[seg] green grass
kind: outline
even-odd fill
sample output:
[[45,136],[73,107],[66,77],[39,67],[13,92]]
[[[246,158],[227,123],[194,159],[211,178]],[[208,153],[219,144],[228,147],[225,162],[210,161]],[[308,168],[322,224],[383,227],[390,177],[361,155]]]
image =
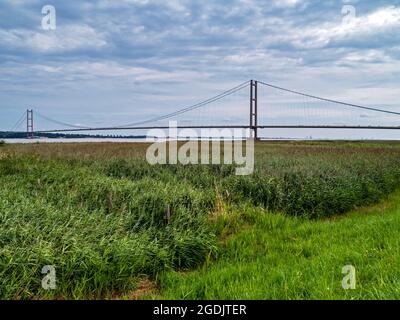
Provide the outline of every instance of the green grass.
[[[98,298],[114,292],[134,290],[139,278],[144,275],[155,277],[158,272],[167,268],[191,268],[203,261],[206,255],[215,249],[215,238],[207,221],[206,211],[208,207],[202,196],[184,184],[166,184],[146,178],[136,182],[125,179],[110,178],[83,167],[78,167],[65,163],[42,161],[24,156],[23,161],[19,158],[7,158],[0,161],[1,184],[0,189],[0,298],[52,298],[65,297],[77,299],[88,297]],[[58,290],[45,292],[40,287],[42,276],[39,270],[46,265],[56,265]],[[163,216],[168,205],[173,213],[173,219],[167,224]]]
[[[330,223],[328,218],[383,201],[400,186],[400,143],[342,143],[324,142],[320,143],[257,143],[255,175],[247,177],[235,176],[233,166],[150,166],[143,159],[147,145],[135,144],[105,144],[3,145],[0,154],[0,299],[71,299],[121,297],[130,296],[146,278],[161,287],[161,297],[194,298],[340,298],[397,297],[396,245],[398,222],[395,212],[389,211],[382,215],[355,215]],[[365,278],[357,292],[343,293],[340,289],[341,267],[353,262]],[[46,291],[41,288],[41,267],[55,264],[57,273],[57,290]],[[199,266],[205,269],[192,273]],[[389,269],[385,277],[383,266]]]
[[[396,193],[384,204],[367,209],[362,209],[337,219],[318,221],[312,221],[264,212],[262,209],[251,208],[229,211],[217,218],[216,227],[220,236],[224,239],[217,260],[206,264],[194,272],[167,272],[161,279],[161,295],[155,297],[165,299],[400,299],[400,193]],[[351,265],[356,268],[357,290],[343,290],[342,285],[342,266]]]

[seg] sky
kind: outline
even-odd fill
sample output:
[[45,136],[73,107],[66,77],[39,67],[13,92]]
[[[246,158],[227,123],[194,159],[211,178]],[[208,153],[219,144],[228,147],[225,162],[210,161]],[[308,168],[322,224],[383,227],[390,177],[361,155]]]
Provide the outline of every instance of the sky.
[[[396,111],[400,111],[400,0],[269,0],[227,0],[221,1],[197,0],[73,0],[67,1],[45,0],[0,0],[0,130],[9,130],[28,107],[43,115],[79,126],[106,126],[132,123],[168,113],[210,97],[250,79],[263,81],[295,90],[329,98]],[[248,114],[248,91],[230,97],[225,104],[211,106],[202,114],[193,115],[207,119],[221,117],[221,122],[234,123]],[[273,97],[274,93],[264,90],[260,106],[261,118],[267,114],[288,119],[296,119],[296,111],[280,109]],[[42,26],[42,7],[51,4],[56,10],[55,30],[48,30]],[[358,137],[400,138],[400,133],[392,132],[357,133]],[[303,131],[293,134],[303,136],[319,135],[330,137],[336,133]],[[42,129],[54,128],[58,126],[38,119],[37,125]],[[287,130],[269,134],[286,137],[291,135]],[[393,116],[388,121],[400,124],[400,117]],[[345,137],[353,134],[345,131],[336,134]],[[335,121],[340,121],[341,114],[336,116]],[[365,120],[369,115],[359,114]]]

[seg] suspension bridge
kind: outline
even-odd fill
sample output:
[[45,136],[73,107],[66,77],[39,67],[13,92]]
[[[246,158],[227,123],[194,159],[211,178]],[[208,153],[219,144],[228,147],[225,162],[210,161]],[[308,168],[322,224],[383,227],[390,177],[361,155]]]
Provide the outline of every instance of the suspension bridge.
[[[261,81],[250,80],[203,101],[181,108],[176,108],[176,111],[151,117],[131,123],[98,127],[94,126],[73,124],[51,118],[38,112],[28,109],[8,132],[23,132],[18,130],[25,122],[26,126],[26,134],[28,138],[32,138],[36,135],[51,133],[69,133],[102,131],[168,129],[170,120],[178,123],[177,129],[236,129],[250,129],[250,138],[259,139],[259,131],[263,129],[372,129],[377,130],[392,129],[400,129],[400,112],[379,106],[372,106],[360,105],[326,98],[281,87]],[[56,127],[48,129],[39,129],[37,123],[33,119],[37,119],[51,123]]]

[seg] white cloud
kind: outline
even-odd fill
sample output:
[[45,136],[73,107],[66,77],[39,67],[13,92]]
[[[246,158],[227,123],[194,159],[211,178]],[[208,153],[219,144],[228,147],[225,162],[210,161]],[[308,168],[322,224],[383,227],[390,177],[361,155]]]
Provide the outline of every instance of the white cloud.
[[93,80],[97,78],[104,78],[127,79],[131,82],[136,81],[162,81],[166,79],[169,81],[194,81],[197,79],[204,79],[209,77],[208,72],[201,72],[180,70],[168,71],[160,71],[156,69],[123,65],[116,62],[107,61],[101,62],[72,62],[68,63],[45,65],[46,64],[23,65],[19,64],[0,68],[1,72],[16,72],[23,69],[26,77],[33,74],[37,76],[41,74],[42,77],[46,77],[58,75],[59,79],[66,79],[70,80],[83,79]]
[[[41,93],[57,96],[56,105],[69,107],[71,100],[75,101],[78,114],[91,106],[107,114],[104,124],[109,122],[108,105],[124,106],[133,112],[143,112],[144,119],[148,110],[155,114],[164,110],[159,106],[170,105],[171,109],[218,93],[251,78],[318,95],[361,104],[383,105],[393,107],[399,99],[399,88],[400,47],[391,36],[400,26],[400,6],[379,7],[382,2],[366,3],[357,10],[357,17],[349,24],[341,23],[341,0],[336,7],[324,0],[318,3],[307,0],[235,0],[228,3],[222,1],[158,0],[99,0],[95,1],[81,1],[79,5],[63,1],[64,11],[60,1],[58,27],[56,32],[29,29],[29,23],[39,24],[40,10],[36,13],[29,5],[18,11],[25,23],[18,24],[17,20],[1,24],[11,29],[0,29],[0,47],[3,59],[0,64],[0,84],[3,92],[18,92],[12,97],[15,101],[37,99],[37,105],[47,104]],[[248,113],[248,90],[244,90],[244,101],[233,99],[229,103],[232,118],[242,110]],[[139,101],[138,108],[132,111],[132,101]],[[3,105],[10,104],[6,98],[2,98]],[[372,11],[362,14],[361,7]],[[271,100],[267,97],[264,101],[267,105]],[[116,114],[121,110],[113,110],[112,115]]]
[[66,52],[81,49],[98,49],[108,44],[103,36],[91,27],[86,25],[70,25],[68,26],[60,26],[54,31],[46,31],[42,30],[38,31],[33,31],[22,29],[0,30],[0,42],[4,45],[13,48],[24,48],[40,52],[46,52],[50,53],[57,52]]
[[371,50],[352,52],[346,55],[341,61],[342,62],[355,63],[378,63],[393,62],[391,58],[382,50],[378,50],[372,49],[374,50]]
[[186,9],[185,2],[187,1],[181,0],[167,0],[169,1],[161,0],[117,0],[119,1],[111,0],[102,0],[97,4],[101,8],[119,8],[123,7],[128,8],[134,6],[143,7],[149,5],[156,5],[168,8],[169,10],[188,14],[187,7]]
[[257,66],[258,69],[278,69],[282,70],[296,66],[302,65],[303,61],[302,58],[292,58],[285,56],[283,56],[271,50],[267,51],[258,49],[259,50],[248,51],[244,51],[229,55],[225,56],[223,60],[224,62],[232,64],[234,66],[240,65],[249,67],[250,66]]
[[291,41],[297,48],[321,48],[334,41],[349,40],[351,39],[358,40],[371,36],[376,36],[386,32],[391,29],[400,28],[400,7],[392,6],[381,8],[367,15],[356,17],[350,20],[350,23],[339,23],[328,22],[322,25],[318,25],[310,27],[306,27],[300,30],[296,29],[289,30],[290,33],[286,36],[283,36],[282,39]]
[[275,6],[280,7],[290,7],[288,8],[294,7],[303,2],[302,0],[273,0]]

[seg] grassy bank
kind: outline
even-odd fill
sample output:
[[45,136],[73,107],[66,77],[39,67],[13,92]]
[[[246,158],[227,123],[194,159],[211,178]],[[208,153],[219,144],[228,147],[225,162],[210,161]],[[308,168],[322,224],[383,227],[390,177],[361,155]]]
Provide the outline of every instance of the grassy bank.
[[[400,193],[396,193],[388,200],[379,205],[358,210],[339,218],[319,221],[314,221],[263,212],[262,209],[251,208],[229,211],[219,216],[216,221],[216,226],[221,242],[217,260],[192,272],[168,272],[161,278],[160,295],[147,296],[147,298],[178,299],[400,299]],[[356,290],[346,290],[342,289],[342,268],[350,264],[356,268]]]
[[[310,262],[320,267],[313,270],[327,281],[325,276],[353,256],[343,248],[331,251],[314,262],[318,243],[333,243],[326,232],[324,219],[381,201],[400,186],[400,147],[394,143],[263,143],[257,144],[255,174],[248,177],[235,176],[233,166],[149,166],[144,159],[146,144],[106,144],[4,145],[0,152],[0,299],[17,298],[94,298],[120,296],[135,291],[143,278],[161,284],[165,297],[220,298],[236,297],[246,298],[245,292],[261,298],[278,297],[286,298],[317,297],[326,283],[317,284],[308,273],[301,273]],[[237,286],[235,274],[245,266],[228,262],[235,257],[240,260],[260,258],[244,280],[248,280],[241,293],[229,290],[229,286]],[[57,290],[47,291],[41,289],[41,268],[46,265],[55,265],[57,273]],[[199,284],[192,284],[194,291],[189,291],[190,277],[179,279],[179,274],[216,260],[215,271],[192,275]],[[266,286],[272,296],[251,286],[265,278],[263,264],[271,268],[274,280]],[[371,242],[377,237],[372,226],[364,232],[365,249],[377,247]],[[343,239],[350,242],[358,227],[350,219]],[[388,222],[379,230],[386,232],[391,242],[395,240],[395,231]],[[218,282],[219,289],[208,286],[214,275],[226,280]],[[231,242],[221,247],[221,240],[242,229]],[[383,248],[384,253],[393,255],[394,242]],[[286,283],[286,276],[299,272],[298,277]],[[291,268],[298,258],[304,269]],[[284,284],[294,292],[281,293]],[[176,284],[180,289],[173,292],[167,289]],[[366,265],[369,260],[362,256],[359,262]],[[336,284],[336,278],[329,277],[332,286]],[[383,294],[380,286],[375,286],[378,293]],[[223,275],[218,273],[218,269],[225,270]],[[221,264],[231,264],[222,269]],[[272,215],[266,212],[281,212]]]

